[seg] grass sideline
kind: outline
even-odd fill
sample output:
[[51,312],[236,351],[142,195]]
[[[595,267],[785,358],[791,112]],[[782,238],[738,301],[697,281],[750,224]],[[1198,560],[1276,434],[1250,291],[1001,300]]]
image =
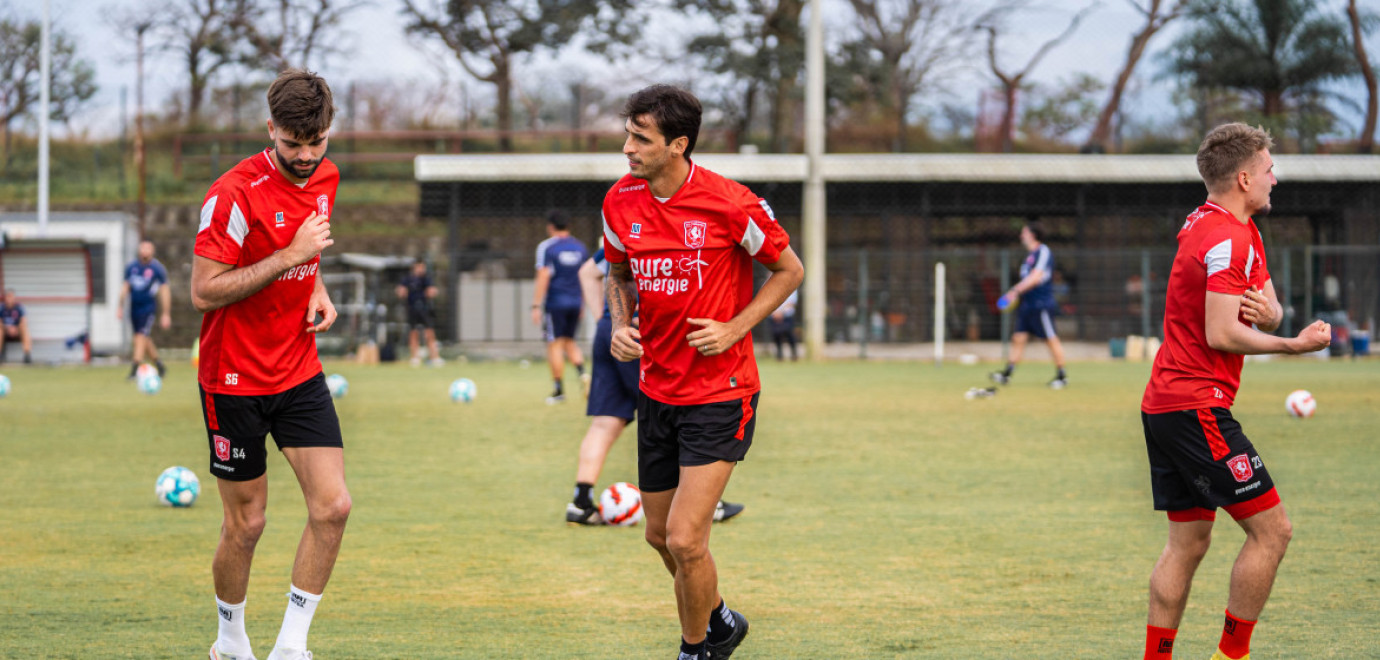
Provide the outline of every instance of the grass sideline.
[[[724,596],[754,624],[740,658],[992,658],[1138,657],[1143,641],[1147,576],[1163,542],[1164,516],[1151,511],[1137,404],[1150,367],[1123,363],[1074,364],[1067,391],[1048,391],[1046,365],[1025,365],[995,399],[965,401],[962,392],[985,381],[986,366],[838,362],[821,365],[764,363],[757,441],[725,496],[749,506],[741,519],[713,528]],[[355,505],[339,562],[312,630],[311,646],[319,658],[670,658],[678,637],[670,580],[637,529],[568,528],[561,518],[586,422],[581,405],[545,406],[545,365],[490,362],[422,369],[326,364],[350,380],[350,394],[337,402],[347,441],[347,473]],[[190,365],[173,364],[160,395],[141,395],[120,368],[0,368],[14,383],[0,410],[0,653],[7,657],[203,657],[215,631],[209,564],[221,518]],[[1296,526],[1295,540],[1253,642],[1260,658],[1354,658],[1379,656],[1380,570],[1380,447],[1373,442],[1380,391],[1378,363],[1289,360],[1248,364],[1235,413],[1266,459]],[[270,451],[270,511],[250,587],[247,626],[261,658],[267,656],[281,621],[292,556],[306,513],[282,455]],[[1243,534],[1225,515],[1199,574],[1177,645],[1184,658],[1210,656],[1219,634],[1228,573]],[[180,463],[203,478],[202,498],[192,509],[172,510],[154,504],[153,481],[163,468]],[[632,431],[616,445],[599,484],[636,479]],[[1294,388],[1309,388],[1320,402],[1316,417],[1302,422],[1286,417],[1283,399]],[[471,405],[451,404],[445,389],[459,375],[475,379],[480,394]]]

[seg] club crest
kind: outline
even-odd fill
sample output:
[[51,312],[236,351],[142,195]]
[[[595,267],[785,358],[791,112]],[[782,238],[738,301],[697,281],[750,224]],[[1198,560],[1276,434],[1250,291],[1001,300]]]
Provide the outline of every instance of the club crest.
[[1226,463],[1236,481],[1241,482],[1245,482],[1249,480],[1253,477],[1253,471],[1250,460],[1246,454],[1241,454],[1228,459]]
[[317,197],[318,213],[323,216],[329,215],[329,200],[327,195],[322,194]]
[[696,220],[684,222],[684,242],[686,246],[692,249],[699,249],[703,247],[707,230],[707,222]]

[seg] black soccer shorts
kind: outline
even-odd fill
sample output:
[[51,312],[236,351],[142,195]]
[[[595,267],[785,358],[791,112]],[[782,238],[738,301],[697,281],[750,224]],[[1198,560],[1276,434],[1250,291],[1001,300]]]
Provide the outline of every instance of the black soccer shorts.
[[704,465],[720,461],[736,462],[744,460],[753,439],[759,393],[723,402],[693,405],[673,405],[657,401],[639,391],[637,410],[639,488],[645,492],[658,492],[677,488],[679,480],[679,468]]
[[265,435],[271,433],[280,451],[285,447],[344,447],[338,418],[322,372],[312,378],[284,392],[268,395],[230,395],[207,392],[201,388],[203,413],[210,451],[210,473],[219,478],[232,481],[248,481],[262,476],[266,471]]
[[1272,480],[1258,453],[1226,407],[1141,415],[1150,465],[1154,510],[1166,511],[1170,520],[1180,522],[1215,519],[1215,509],[1224,508],[1237,521],[1276,506],[1280,501]]

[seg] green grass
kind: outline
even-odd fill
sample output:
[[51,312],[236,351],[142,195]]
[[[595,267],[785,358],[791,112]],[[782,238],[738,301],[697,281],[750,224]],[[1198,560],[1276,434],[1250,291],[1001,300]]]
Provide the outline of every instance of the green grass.
[[[1134,364],[1074,364],[1070,390],[1045,390],[1046,365],[1026,365],[994,400],[965,401],[963,390],[983,382],[986,368],[848,362],[819,365],[766,363],[755,447],[736,472],[726,497],[749,505],[741,519],[713,528],[723,594],[754,624],[741,658],[1137,658],[1142,645],[1147,576],[1164,540],[1165,518],[1151,511],[1138,404],[1149,366]],[[678,633],[669,579],[637,529],[568,528],[561,518],[586,422],[579,404],[545,407],[546,369],[490,362],[425,369],[327,364],[350,379],[350,394],[337,402],[347,442],[347,472],[355,505],[339,561],[312,630],[311,645],[319,658],[672,658]],[[117,369],[7,369],[15,389],[0,406],[0,653],[6,657],[200,657],[215,635],[210,568],[220,517],[191,368],[174,364],[160,395],[142,396]],[[1260,658],[1380,657],[1374,626],[1380,619],[1380,447],[1374,442],[1380,380],[1376,362],[1277,361],[1248,364],[1235,413],[1264,456],[1296,525],[1295,539],[1254,639]],[[282,455],[270,451],[270,512],[249,588],[249,632],[263,658],[280,626],[293,553],[306,513]],[[1225,514],[1199,573],[1178,642],[1181,656],[1207,658],[1218,638],[1230,564],[1244,536]],[[164,466],[188,465],[206,480],[197,506],[176,511],[154,505],[153,481]],[[600,483],[636,479],[632,432],[615,447]],[[1321,404],[1313,420],[1293,421],[1283,413],[1284,396],[1297,386],[1312,390]],[[470,406],[449,403],[445,386],[461,374],[479,383],[479,398]]]

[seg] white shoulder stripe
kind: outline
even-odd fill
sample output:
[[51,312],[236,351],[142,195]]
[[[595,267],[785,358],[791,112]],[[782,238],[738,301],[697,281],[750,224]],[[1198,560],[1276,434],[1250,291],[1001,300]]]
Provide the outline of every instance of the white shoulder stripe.
[[617,250],[626,253],[626,250],[616,234],[609,225],[606,218],[601,211],[601,219],[603,219],[604,235],[609,244]]
[[1249,277],[1257,254],[1254,251],[1254,246],[1251,244],[1248,248],[1248,253],[1245,268],[1245,274]]
[[200,216],[200,224],[197,232],[198,234],[205,230],[210,226],[218,199],[218,195],[211,197],[206,201],[201,209]]
[[1232,249],[1232,243],[1230,237],[1215,246],[1208,251],[1205,256],[1205,265],[1207,269],[1207,276],[1210,277],[1216,273],[1227,269],[1230,264]]
[[248,232],[247,220],[236,202],[232,202],[231,210],[227,226],[227,232],[236,243],[242,247],[245,238]]
[[739,244],[751,255],[755,256],[762,247],[765,242],[766,238],[765,234],[751,217],[749,216],[744,234]]

